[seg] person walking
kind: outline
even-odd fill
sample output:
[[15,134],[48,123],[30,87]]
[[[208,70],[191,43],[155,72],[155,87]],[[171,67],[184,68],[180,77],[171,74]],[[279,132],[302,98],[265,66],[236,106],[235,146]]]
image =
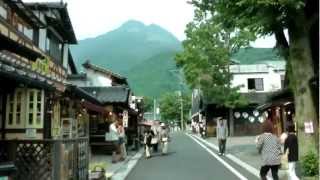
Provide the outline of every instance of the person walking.
[[152,146],[151,141],[154,135],[152,129],[151,131],[150,127],[146,127],[144,134],[144,138],[145,150],[145,156],[147,159],[151,157],[150,149]]
[[[288,156],[288,170],[289,180],[299,180],[299,178],[297,176],[295,171],[296,163],[298,160],[298,141],[297,137],[295,133],[295,128],[294,124],[290,124],[287,128],[288,132],[288,135],[284,143],[284,151]],[[285,152],[288,150],[288,153]]]
[[228,133],[227,121],[221,117],[218,117],[217,120],[217,130],[216,130],[218,142],[219,148],[219,155],[225,155],[226,145],[226,144]]
[[262,128],[263,132],[261,135],[257,136],[256,141],[257,148],[262,157],[262,165],[260,169],[260,176],[262,180],[267,180],[267,174],[270,169],[271,169],[273,180],[279,180],[278,174],[278,170],[280,166],[281,160],[281,146],[280,141],[273,133],[273,125],[271,121],[268,120],[263,123]]
[[151,140],[151,142],[153,149],[154,152],[158,152],[158,146],[160,138],[159,135],[160,137],[159,132],[160,132],[159,129],[160,125],[157,123],[151,127],[151,129],[154,135]]
[[122,120],[119,120],[118,123],[118,130],[117,128],[119,136],[119,141],[120,155],[120,159],[121,161],[125,160],[125,159],[127,155],[125,141],[126,136],[125,135],[125,130],[122,123],[123,123]]
[[166,129],[166,125],[163,123],[161,123],[160,138],[161,145],[162,149],[162,155],[163,155],[167,154],[168,150],[168,149],[169,133],[167,127]]
[[110,140],[113,144],[115,147],[115,151],[112,152],[112,163],[116,163],[118,161],[117,154],[118,153],[120,152],[119,139],[118,127],[118,123],[116,121],[112,123],[111,123],[109,127],[109,133],[106,133],[106,140],[108,141]]

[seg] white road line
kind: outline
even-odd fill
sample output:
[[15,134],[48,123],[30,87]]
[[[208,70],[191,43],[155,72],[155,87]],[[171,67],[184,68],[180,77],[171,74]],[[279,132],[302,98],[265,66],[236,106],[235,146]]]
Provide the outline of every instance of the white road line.
[[215,158],[221,163],[234,174],[241,180],[249,180],[241,174],[226,162],[217,155],[211,150],[205,146],[194,137],[188,134],[185,135],[187,135],[197,143],[203,148],[210,154]]
[[[260,175],[259,170],[258,170],[250,165],[244,162],[238,158],[231,154],[228,154],[225,156],[237,164],[242,167],[255,176],[259,178],[260,178]],[[192,136],[196,138],[210,147],[211,147],[218,151],[218,147],[215,144],[211,143],[208,142],[196,136],[192,135]]]

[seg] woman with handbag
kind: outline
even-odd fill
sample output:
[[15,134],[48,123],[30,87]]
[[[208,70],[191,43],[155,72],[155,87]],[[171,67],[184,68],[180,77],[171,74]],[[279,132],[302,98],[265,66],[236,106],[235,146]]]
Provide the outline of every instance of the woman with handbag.
[[295,133],[295,127],[293,124],[289,124],[287,128],[288,132],[288,136],[285,140],[284,145],[284,152],[287,152],[288,149],[287,157],[288,155],[288,170],[289,180],[299,180],[299,179],[296,174],[295,169],[296,163],[298,160],[298,141],[297,137]]
[[270,120],[266,120],[263,124],[262,129],[263,129],[263,133],[257,137],[256,142],[257,147],[262,157],[262,165],[260,171],[260,176],[262,180],[267,180],[267,174],[270,169],[271,169],[273,179],[275,180],[279,180],[278,174],[278,170],[280,166],[281,162],[281,147],[280,140],[273,134],[273,125],[271,121]]
[[168,148],[169,134],[164,123],[161,123],[160,139],[161,143],[162,151],[162,155],[163,155],[167,154]]

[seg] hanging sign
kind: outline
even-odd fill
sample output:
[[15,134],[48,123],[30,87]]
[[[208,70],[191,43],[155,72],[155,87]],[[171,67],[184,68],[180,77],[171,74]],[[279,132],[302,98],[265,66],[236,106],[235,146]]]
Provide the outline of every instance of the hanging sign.
[[311,121],[309,122],[304,122],[305,129],[305,133],[310,134],[314,133],[313,124],[313,122]]
[[125,110],[123,112],[123,127],[127,128],[128,126],[128,112],[129,111]]

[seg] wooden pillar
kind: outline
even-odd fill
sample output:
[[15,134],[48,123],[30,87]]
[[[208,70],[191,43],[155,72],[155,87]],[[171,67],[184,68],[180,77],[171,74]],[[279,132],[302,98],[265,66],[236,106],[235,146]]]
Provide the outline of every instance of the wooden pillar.
[[5,139],[5,130],[6,114],[6,100],[7,98],[6,93],[3,93],[2,96],[2,100],[1,98],[2,103],[1,116],[2,119],[1,124],[2,122],[1,127],[1,138],[4,139]]
[[233,109],[229,108],[229,135],[232,136],[234,135],[234,122]]
[[46,139],[50,139],[52,137],[51,132],[52,124],[51,122],[53,110],[52,107],[52,100],[50,94],[50,92],[45,91],[44,94],[44,114],[43,131],[43,138]]

